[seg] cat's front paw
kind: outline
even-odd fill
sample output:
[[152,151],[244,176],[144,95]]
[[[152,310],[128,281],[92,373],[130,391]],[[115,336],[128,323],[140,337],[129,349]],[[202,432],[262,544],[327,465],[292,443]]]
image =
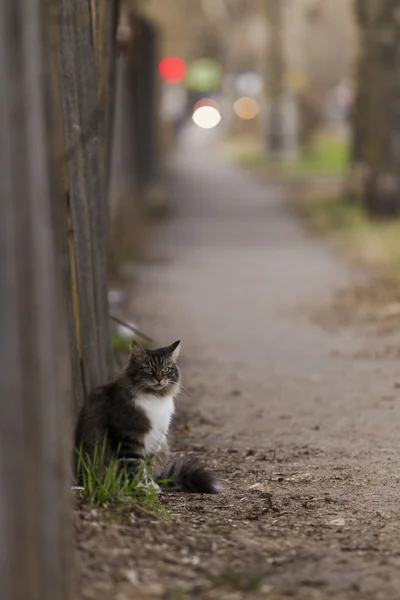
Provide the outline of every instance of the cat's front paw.
[[161,489],[159,485],[152,479],[151,478],[148,482],[147,486],[148,490],[156,494],[160,494],[161,493]]
[[149,478],[145,481],[139,481],[136,487],[136,489],[142,489],[152,493],[157,494],[157,495],[161,493],[161,489],[157,483],[153,480],[153,479]]

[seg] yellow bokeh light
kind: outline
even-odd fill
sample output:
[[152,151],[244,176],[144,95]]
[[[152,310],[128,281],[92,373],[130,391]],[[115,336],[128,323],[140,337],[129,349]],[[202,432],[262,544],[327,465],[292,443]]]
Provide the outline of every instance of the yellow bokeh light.
[[233,107],[234,111],[238,117],[245,120],[249,120],[254,118],[258,115],[259,111],[259,106],[257,102],[253,99],[248,97],[243,97],[238,99],[234,102]]

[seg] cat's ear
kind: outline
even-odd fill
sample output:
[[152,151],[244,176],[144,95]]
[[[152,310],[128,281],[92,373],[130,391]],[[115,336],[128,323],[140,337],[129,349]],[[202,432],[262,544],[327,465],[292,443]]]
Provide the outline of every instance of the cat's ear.
[[176,362],[179,356],[180,352],[181,342],[177,341],[167,348],[167,352],[170,356],[173,361]]
[[144,358],[146,355],[146,351],[134,340],[133,340],[131,348],[131,353],[130,355],[131,359],[136,360]]

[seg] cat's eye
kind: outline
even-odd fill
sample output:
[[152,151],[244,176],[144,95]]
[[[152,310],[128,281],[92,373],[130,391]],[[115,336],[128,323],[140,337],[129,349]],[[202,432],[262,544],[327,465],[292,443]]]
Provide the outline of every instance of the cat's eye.
[[167,374],[170,370],[170,368],[169,367],[165,367],[162,369],[162,373],[165,374]]
[[153,373],[153,368],[151,367],[145,367],[144,370],[145,372],[150,374]]

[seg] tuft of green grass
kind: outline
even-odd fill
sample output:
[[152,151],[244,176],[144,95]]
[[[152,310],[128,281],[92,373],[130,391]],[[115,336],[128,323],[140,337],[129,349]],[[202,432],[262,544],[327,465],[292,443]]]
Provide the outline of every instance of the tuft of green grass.
[[142,348],[148,348],[150,345],[148,341],[139,335],[132,332],[132,338],[129,339],[119,334],[115,327],[112,331],[112,344],[114,361],[115,369],[119,371],[127,360],[131,350],[132,340],[136,341]]
[[84,456],[81,449],[76,449],[77,455],[77,480],[83,488],[82,496],[88,501],[90,505],[107,509],[113,507],[138,507],[153,513],[157,513],[163,516],[168,516],[168,510],[160,503],[159,496],[160,489],[151,484],[146,484],[144,474],[151,470],[151,465],[144,463],[133,478],[128,469],[129,464],[128,460],[125,467],[121,468],[121,462],[115,458],[106,461],[106,445],[105,440],[102,445],[96,447],[92,456]]
[[324,133],[320,133],[315,135],[309,148],[304,149],[301,153],[297,162],[292,165],[287,167],[289,172],[301,176],[339,176],[345,174],[349,164],[350,155],[349,144],[345,141],[336,137]]
[[114,352],[123,353],[129,353],[132,342],[124,337],[120,336],[115,330],[112,333],[112,345]]
[[225,156],[244,168],[256,174],[268,177],[276,177],[286,179],[338,176],[345,175],[349,162],[349,143],[325,132],[319,132],[313,138],[309,146],[303,149],[294,161],[271,160],[267,155],[259,138],[246,136],[227,139],[219,146]]
[[133,340],[137,342],[142,348],[148,348],[150,344],[147,340],[143,338],[139,335],[132,332],[132,338],[128,339],[123,336],[119,335],[116,330],[113,330],[112,335],[112,344],[114,351],[122,353],[129,353],[132,345]]

